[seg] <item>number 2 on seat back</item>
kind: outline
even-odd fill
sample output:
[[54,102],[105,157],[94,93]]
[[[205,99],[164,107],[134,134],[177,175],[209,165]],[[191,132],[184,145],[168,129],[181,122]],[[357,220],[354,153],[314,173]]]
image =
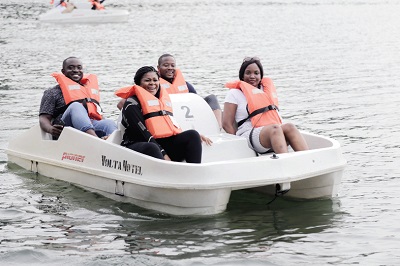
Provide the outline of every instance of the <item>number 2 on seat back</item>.
[[181,107],[182,110],[186,110],[185,118],[192,118],[195,117],[191,114],[190,113],[190,108],[187,106],[181,106]]

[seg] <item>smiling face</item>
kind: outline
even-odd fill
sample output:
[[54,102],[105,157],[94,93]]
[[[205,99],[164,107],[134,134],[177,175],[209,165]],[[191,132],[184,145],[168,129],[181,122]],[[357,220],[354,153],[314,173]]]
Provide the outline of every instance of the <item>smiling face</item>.
[[260,69],[256,63],[251,63],[253,64],[248,65],[244,72],[243,81],[244,81],[250,84],[255,87],[258,87],[259,83],[260,83],[261,77]]
[[140,81],[139,87],[140,86],[153,95],[155,95],[157,92],[159,88],[159,78],[156,72],[146,72],[148,73],[144,74]]
[[80,60],[77,58],[69,58],[64,62],[62,72],[65,76],[76,82],[78,82],[82,79],[83,75],[83,68],[81,60]]
[[175,75],[176,63],[174,57],[170,56],[166,56],[161,59],[160,63],[157,67],[161,77],[165,79],[173,79]]

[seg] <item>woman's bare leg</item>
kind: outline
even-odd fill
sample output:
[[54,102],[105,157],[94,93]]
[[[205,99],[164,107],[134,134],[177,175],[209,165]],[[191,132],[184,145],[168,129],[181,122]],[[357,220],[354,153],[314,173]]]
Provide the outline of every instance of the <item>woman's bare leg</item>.
[[288,144],[292,147],[294,151],[299,151],[308,150],[309,148],[304,138],[299,131],[296,126],[290,123],[286,123],[288,124],[281,125],[284,135],[286,138]]
[[276,154],[285,153],[289,152],[288,151],[287,144],[283,130],[280,125],[269,125],[264,127],[263,128],[260,133],[260,142],[263,147],[268,148],[272,148]]

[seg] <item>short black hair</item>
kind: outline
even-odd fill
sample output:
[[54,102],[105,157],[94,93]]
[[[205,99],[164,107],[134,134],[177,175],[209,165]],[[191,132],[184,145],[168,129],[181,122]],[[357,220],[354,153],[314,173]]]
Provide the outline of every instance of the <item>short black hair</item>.
[[263,73],[264,75],[263,68],[263,67],[259,59],[255,59],[253,58],[247,61],[244,61],[241,66],[239,72],[239,79],[242,80],[243,80],[244,77],[244,73],[247,67],[251,64],[256,63],[260,70],[261,80],[263,77]]
[[154,67],[150,66],[144,66],[140,68],[136,71],[134,78],[134,82],[136,85],[140,85],[140,82],[144,75],[149,72],[155,72],[159,79],[159,75],[158,72]]
[[64,69],[67,61],[70,59],[76,59],[81,60],[79,58],[74,56],[71,56],[65,59],[64,60],[62,64],[62,69]]
[[161,55],[158,60],[158,66],[162,65],[161,64],[162,59],[166,57],[171,57],[175,59],[175,57],[173,55],[169,54],[166,53],[166,54]]

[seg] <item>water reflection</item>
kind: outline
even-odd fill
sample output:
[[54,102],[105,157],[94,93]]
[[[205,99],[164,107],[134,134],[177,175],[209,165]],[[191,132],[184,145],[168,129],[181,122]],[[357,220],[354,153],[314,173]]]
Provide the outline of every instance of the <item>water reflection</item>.
[[21,169],[13,164],[8,164],[9,169],[23,180],[18,184],[19,200],[13,207],[1,211],[2,221],[2,247],[21,246],[33,246],[38,248],[64,250],[76,254],[83,252],[115,254],[137,254],[177,259],[186,259],[194,257],[211,257],[228,258],[235,255],[250,254],[264,256],[274,244],[281,242],[293,242],[313,234],[322,232],[340,220],[339,202],[330,200],[293,202],[279,198],[269,205],[270,197],[252,191],[235,191],[232,195],[227,211],[221,214],[207,217],[182,217],[172,216],[145,209],[129,204],[117,202],[74,186],[68,183],[39,175]]
[[236,191],[232,196],[226,212],[212,217],[165,217],[154,222],[150,223],[139,222],[136,230],[129,233],[126,238],[131,253],[138,253],[155,254],[182,259],[190,257],[229,257],[233,255],[248,254],[268,252],[273,243],[282,241],[289,242],[308,237],[307,235],[321,232],[333,226],[334,222],[341,220],[337,213],[340,202],[329,200],[313,201],[291,202],[281,199],[276,200],[270,207],[265,204],[271,199],[257,193],[244,191]]

